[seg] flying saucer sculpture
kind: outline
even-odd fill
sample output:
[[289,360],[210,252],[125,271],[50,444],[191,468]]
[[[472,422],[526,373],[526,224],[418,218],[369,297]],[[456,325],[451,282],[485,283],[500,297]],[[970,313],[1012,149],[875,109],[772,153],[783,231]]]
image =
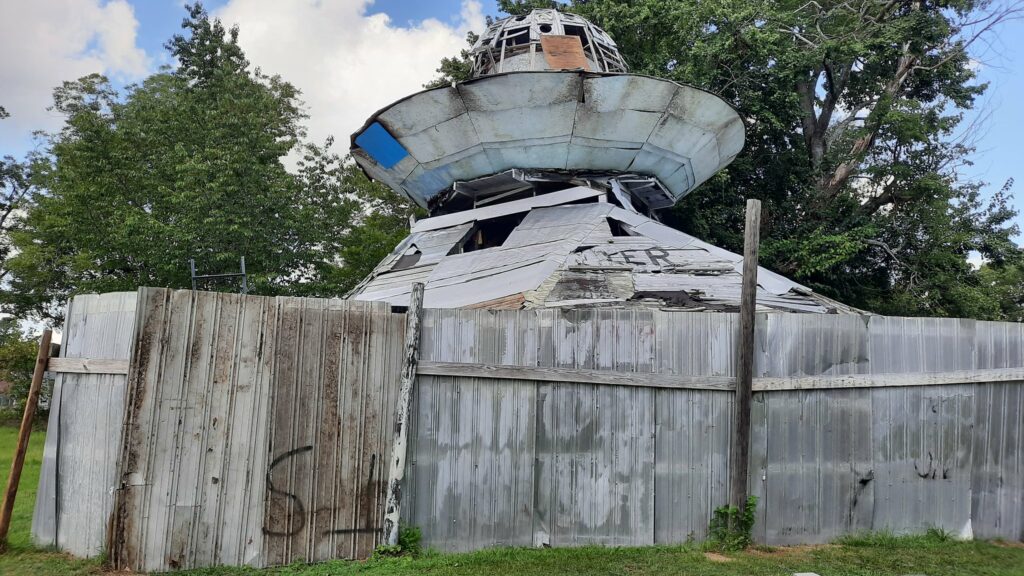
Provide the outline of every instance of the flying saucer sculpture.
[[[352,298],[406,304],[413,282],[426,283],[426,307],[528,308],[532,307],[635,306],[728,310],[738,306],[742,258],[656,222],[654,211],[670,206],[731,162],[744,146],[744,125],[731,105],[706,90],[630,73],[613,40],[601,29],[579,16],[544,9],[492,23],[471,50],[474,79],[410,95],[374,114],[352,138],[351,154],[367,174],[430,211],[432,217],[414,224],[410,235],[351,293]],[[759,271],[759,305],[771,309],[811,312],[850,311],[795,283],[763,269]]]
[[474,80],[417,93],[378,112],[353,137],[352,154],[368,175],[396,190],[424,208],[434,210],[455,194],[457,184],[514,169],[550,171],[563,173],[643,176],[656,179],[655,185],[627,189],[649,209],[669,207],[730,162],[743,147],[744,127],[739,115],[723,100],[705,91],[666,80],[625,73],[626,67],[611,38],[583,18],[550,10],[538,10],[526,15],[493,23],[474,48]]

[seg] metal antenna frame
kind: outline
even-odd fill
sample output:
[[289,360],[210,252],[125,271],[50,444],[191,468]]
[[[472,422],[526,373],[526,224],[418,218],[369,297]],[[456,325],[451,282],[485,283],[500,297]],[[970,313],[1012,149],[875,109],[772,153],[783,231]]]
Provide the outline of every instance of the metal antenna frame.
[[196,268],[194,259],[190,259],[191,283],[193,292],[197,290],[197,281],[216,280],[241,277],[241,294],[247,294],[248,288],[245,261],[245,257],[241,256],[240,261],[241,272],[237,273],[226,273],[222,274],[196,275]]

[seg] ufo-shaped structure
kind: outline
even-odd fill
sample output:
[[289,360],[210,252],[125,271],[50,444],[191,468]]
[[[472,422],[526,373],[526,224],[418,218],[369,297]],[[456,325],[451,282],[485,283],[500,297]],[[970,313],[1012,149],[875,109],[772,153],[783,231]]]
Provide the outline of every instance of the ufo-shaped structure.
[[[414,282],[426,283],[426,307],[521,308],[525,307],[638,306],[724,310],[738,307],[742,258],[658,223],[655,211],[671,206],[732,161],[744,145],[744,124],[734,108],[711,92],[665,80],[630,73],[613,40],[603,30],[579,16],[551,10],[536,10],[492,23],[471,50],[474,66],[472,80],[416,93],[376,112],[352,138],[351,154],[370,178],[381,182],[430,212],[431,217],[414,224],[410,235],[349,296],[405,305]],[[769,309],[812,312],[844,312],[852,310],[762,268],[759,272],[759,305]]]

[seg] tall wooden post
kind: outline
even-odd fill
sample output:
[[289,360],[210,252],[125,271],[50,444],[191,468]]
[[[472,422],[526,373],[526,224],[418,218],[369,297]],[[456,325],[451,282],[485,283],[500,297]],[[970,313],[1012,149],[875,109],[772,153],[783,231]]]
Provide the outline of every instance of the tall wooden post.
[[27,450],[42,383],[50,355],[52,331],[48,329],[43,332],[40,342],[30,388],[25,406],[16,448],[0,511],[0,549],[6,549],[8,533],[12,517],[13,509]]
[[737,357],[737,379],[735,403],[734,434],[732,441],[730,475],[730,504],[742,510],[747,500],[750,437],[756,298],[759,240],[759,228],[761,205],[759,200],[747,200],[744,236],[744,248]]
[[415,378],[419,354],[420,327],[424,294],[424,284],[414,282],[406,317],[405,351],[400,379],[400,389],[395,422],[395,434],[391,454],[387,497],[384,522],[384,538],[387,545],[397,545],[398,539],[401,498],[401,485],[404,477],[407,452],[409,414],[412,400],[412,389]]

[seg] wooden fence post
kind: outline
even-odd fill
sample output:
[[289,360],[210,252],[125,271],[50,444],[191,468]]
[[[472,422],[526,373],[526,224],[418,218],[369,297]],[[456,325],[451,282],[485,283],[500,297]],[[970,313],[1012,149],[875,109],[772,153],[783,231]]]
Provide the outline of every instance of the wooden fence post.
[[742,510],[745,506],[748,488],[750,435],[756,299],[759,242],[759,227],[761,208],[760,200],[747,200],[744,239],[743,271],[739,320],[739,334],[737,356],[737,378],[735,404],[735,423],[731,451],[730,482],[730,504]]
[[405,351],[400,379],[400,391],[395,422],[394,437],[389,470],[388,491],[385,511],[384,528],[385,544],[396,545],[398,540],[401,499],[401,484],[404,477],[407,451],[409,413],[412,399],[412,389],[415,378],[419,355],[420,327],[425,286],[421,283],[413,283],[406,318]]
[[32,425],[36,410],[42,382],[50,354],[52,333],[50,329],[45,329],[40,341],[36,362],[29,392],[26,402],[18,438],[16,450],[12,461],[11,470],[7,483],[0,512],[0,550],[6,549],[7,543],[7,537],[11,522],[14,504],[23,467],[30,437]]

